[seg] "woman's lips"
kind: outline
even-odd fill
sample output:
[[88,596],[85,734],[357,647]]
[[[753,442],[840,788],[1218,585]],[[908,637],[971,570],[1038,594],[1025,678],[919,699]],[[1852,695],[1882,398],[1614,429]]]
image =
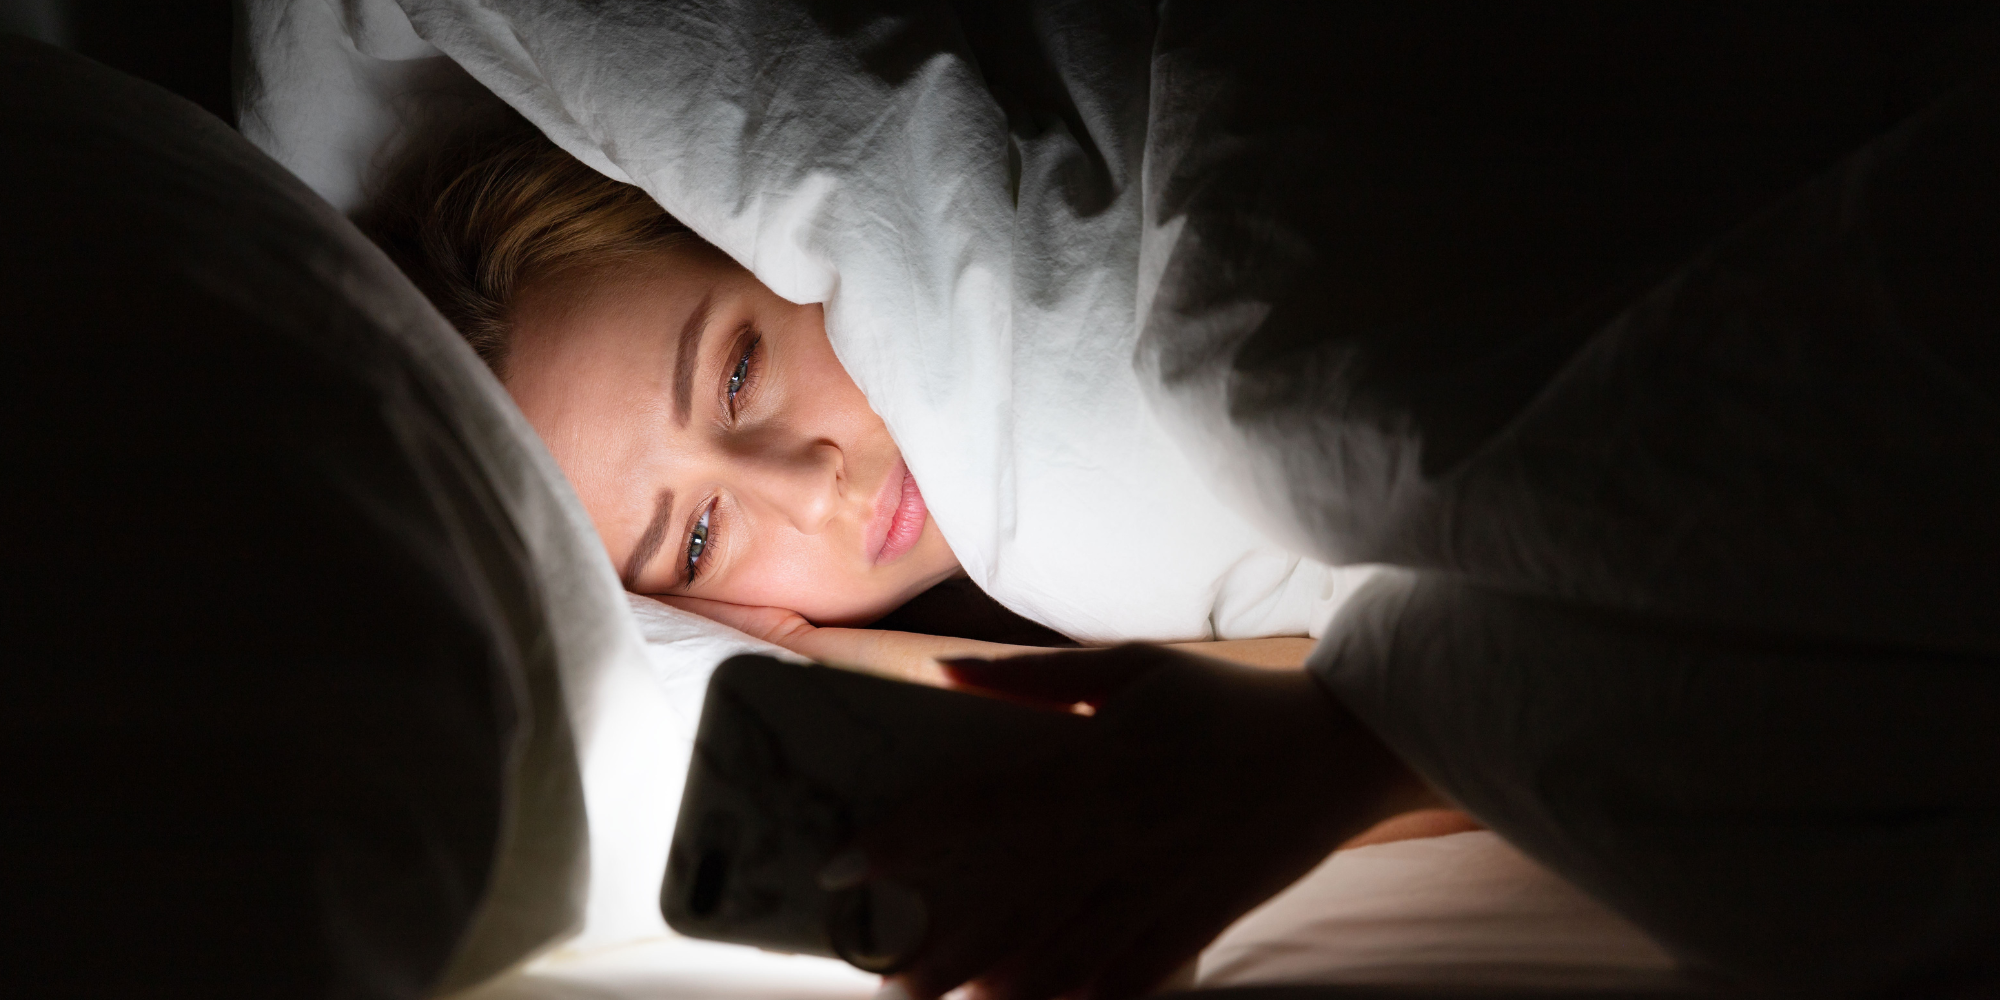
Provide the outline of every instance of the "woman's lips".
[[[906,464],[899,459],[895,468],[885,482],[876,504],[877,515],[871,527],[880,531],[881,541],[874,546],[873,563],[878,564],[893,562],[912,549],[920,537],[927,517],[927,508],[914,478],[908,470]],[[877,534],[870,531],[871,538]]]

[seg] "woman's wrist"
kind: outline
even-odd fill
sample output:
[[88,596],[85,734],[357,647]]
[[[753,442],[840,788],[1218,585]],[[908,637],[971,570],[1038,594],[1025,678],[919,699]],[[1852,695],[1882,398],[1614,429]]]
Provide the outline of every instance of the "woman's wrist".
[[1228,661],[1242,665],[1272,669],[1301,669],[1312,650],[1316,641],[1306,637],[1282,636],[1265,638],[1220,640],[1168,644],[1167,648]]
[[1298,767],[1310,787],[1295,794],[1314,795],[1326,808],[1319,824],[1327,852],[1364,834],[1391,819],[1413,811],[1448,807],[1450,803],[1399,757],[1366,724],[1306,671],[1283,676],[1283,682],[1298,689],[1294,701],[1309,717],[1294,723],[1302,743]]

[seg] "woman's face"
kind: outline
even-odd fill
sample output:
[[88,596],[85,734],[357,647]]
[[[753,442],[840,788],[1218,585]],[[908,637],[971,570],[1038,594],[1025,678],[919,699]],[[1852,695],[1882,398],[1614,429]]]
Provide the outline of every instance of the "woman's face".
[[505,385],[573,483],[626,587],[637,593],[686,595],[736,604],[790,609],[821,625],[867,622],[958,571],[958,564],[929,514],[895,444],[829,346],[819,305],[795,305],[770,292],[746,270],[714,252],[685,252],[591,270],[566,272],[526,286],[514,305],[515,337],[506,364]]

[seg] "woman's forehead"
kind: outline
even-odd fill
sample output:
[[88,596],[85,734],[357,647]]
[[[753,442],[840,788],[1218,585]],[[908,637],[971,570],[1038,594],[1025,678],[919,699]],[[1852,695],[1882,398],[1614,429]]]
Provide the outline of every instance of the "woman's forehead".
[[714,307],[717,277],[701,269],[626,268],[613,271],[571,272],[534,283],[522,292],[511,315],[514,335],[508,360],[506,384],[518,396],[556,399],[613,396],[628,404],[673,388],[676,361],[692,357],[693,344],[683,339],[699,335],[700,319]]
[[692,357],[681,346],[714,283],[690,274],[636,274],[579,287],[549,283],[518,301],[506,387],[594,513],[626,505],[618,498],[644,489],[687,444],[675,403],[677,370],[685,372]]

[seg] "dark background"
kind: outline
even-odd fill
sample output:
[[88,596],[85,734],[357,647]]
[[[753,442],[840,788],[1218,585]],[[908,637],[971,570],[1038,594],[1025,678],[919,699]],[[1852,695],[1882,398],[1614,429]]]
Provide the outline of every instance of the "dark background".
[[185,97],[234,125],[230,66],[235,45],[232,0],[0,0],[0,31],[11,31],[70,49],[113,68],[137,76]]

